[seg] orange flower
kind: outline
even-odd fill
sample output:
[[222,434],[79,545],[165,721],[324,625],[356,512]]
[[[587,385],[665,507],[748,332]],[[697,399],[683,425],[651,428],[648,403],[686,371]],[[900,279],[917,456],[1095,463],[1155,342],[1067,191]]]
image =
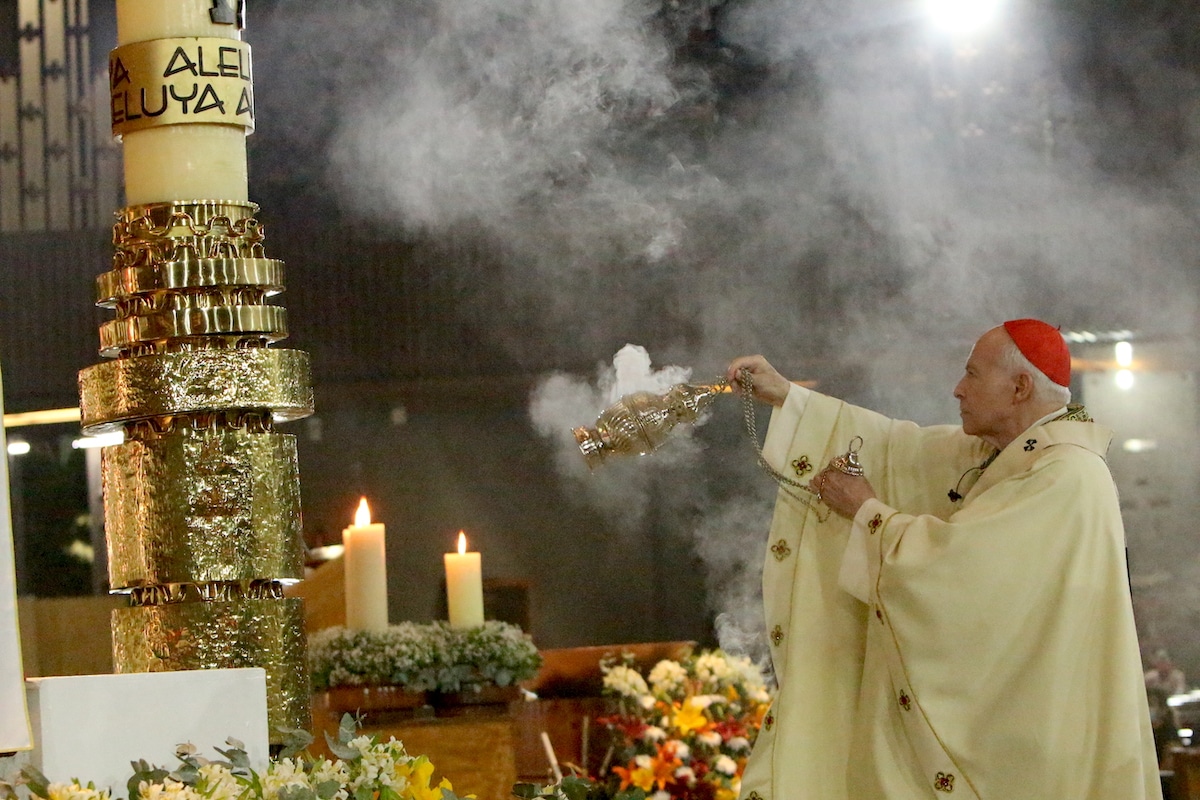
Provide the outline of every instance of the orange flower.
[[654,773],[650,768],[636,766],[631,769],[618,766],[613,766],[613,771],[621,777],[620,792],[632,786],[639,788],[648,793],[654,785]]

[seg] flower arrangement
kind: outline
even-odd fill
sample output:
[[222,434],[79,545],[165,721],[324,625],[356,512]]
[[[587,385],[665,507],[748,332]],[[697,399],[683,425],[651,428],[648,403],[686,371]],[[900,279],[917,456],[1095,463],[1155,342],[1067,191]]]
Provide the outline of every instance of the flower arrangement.
[[644,676],[628,662],[602,664],[604,694],[616,700],[616,714],[597,720],[615,734],[612,767],[597,777],[570,776],[549,788],[520,783],[513,792],[528,800],[643,800],[647,795],[657,800],[736,800],[745,763],[771,699],[761,674],[750,660],[712,649],[680,660],[661,660]]
[[320,690],[342,686],[391,685],[418,692],[433,691],[448,693],[478,691],[487,686],[511,686],[535,676],[542,663],[541,656],[529,636],[516,625],[490,620],[479,626],[457,629],[442,621],[425,624],[404,622],[380,631],[356,631],[336,626],[319,631],[310,637],[308,647],[309,666],[314,689]]
[[[336,760],[309,757],[304,749],[313,740],[306,731],[289,731],[292,740],[276,758],[271,760],[262,775],[251,768],[244,746],[235,739],[227,740],[228,750],[216,749],[227,760],[217,761],[200,757],[192,744],[180,745],[175,754],[181,763],[172,771],[151,765],[143,760],[131,763],[134,771],[125,788],[129,800],[458,800],[447,779],[434,786],[431,781],[434,768],[426,756],[409,756],[401,742],[393,738],[383,744],[377,737],[357,734],[357,722],[347,714],[341,720],[337,741],[328,741]],[[0,800],[17,800],[16,786],[25,784],[31,796],[45,800],[114,800],[109,789],[97,789],[92,782],[51,783],[36,769],[26,764],[13,782],[0,781]]]

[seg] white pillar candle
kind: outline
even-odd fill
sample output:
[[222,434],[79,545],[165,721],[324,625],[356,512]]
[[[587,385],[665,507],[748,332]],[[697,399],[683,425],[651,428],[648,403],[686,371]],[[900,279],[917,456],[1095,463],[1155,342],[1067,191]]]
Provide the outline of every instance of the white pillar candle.
[[481,570],[481,554],[477,552],[467,552],[465,534],[460,530],[458,542],[458,553],[444,553],[444,560],[449,618],[450,626],[456,628],[464,628],[482,625],[484,621],[484,615]]
[[386,630],[388,625],[385,530],[384,524],[371,523],[369,507],[363,497],[355,516],[355,524],[343,530],[346,627],[353,630]]
[[[179,200],[221,200],[243,202],[248,200],[245,129],[236,125],[189,124],[130,131],[123,136],[126,203],[132,205]],[[209,0],[117,0],[118,45],[164,38],[189,37],[213,37],[240,40],[238,25],[213,23],[210,13],[215,4]]]

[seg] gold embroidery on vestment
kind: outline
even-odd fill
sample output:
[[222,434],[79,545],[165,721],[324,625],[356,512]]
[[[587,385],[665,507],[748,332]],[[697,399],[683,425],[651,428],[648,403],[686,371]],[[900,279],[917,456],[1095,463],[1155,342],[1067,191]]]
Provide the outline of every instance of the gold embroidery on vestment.
[[772,552],[778,561],[782,561],[791,554],[791,550],[785,539],[781,539],[770,548]]

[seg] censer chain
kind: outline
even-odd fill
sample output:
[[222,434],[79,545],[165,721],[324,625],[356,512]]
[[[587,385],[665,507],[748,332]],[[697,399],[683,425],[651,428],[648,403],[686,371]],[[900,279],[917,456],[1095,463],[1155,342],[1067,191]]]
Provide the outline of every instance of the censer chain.
[[[742,388],[743,413],[747,434],[756,453],[758,465],[778,484],[783,491],[813,511],[821,523],[828,518],[829,508],[818,505],[821,500],[820,494],[812,489],[806,484],[793,479],[777,470],[765,459],[757,434],[755,401],[753,394],[753,377],[748,369],[744,368],[739,371],[738,378]],[[798,494],[794,489],[798,489],[806,495]]]

